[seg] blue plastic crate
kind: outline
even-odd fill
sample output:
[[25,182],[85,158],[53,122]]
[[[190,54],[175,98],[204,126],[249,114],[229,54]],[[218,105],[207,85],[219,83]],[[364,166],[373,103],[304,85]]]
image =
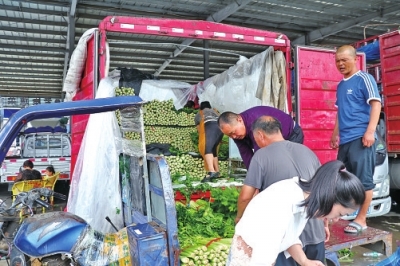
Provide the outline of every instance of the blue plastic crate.
[[132,226],[127,227],[129,241],[130,245],[130,249],[133,265],[138,266],[164,266],[169,265],[168,260],[168,253],[167,248],[166,237],[165,232],[157,232],[148,222],[143,224],[139,224]]

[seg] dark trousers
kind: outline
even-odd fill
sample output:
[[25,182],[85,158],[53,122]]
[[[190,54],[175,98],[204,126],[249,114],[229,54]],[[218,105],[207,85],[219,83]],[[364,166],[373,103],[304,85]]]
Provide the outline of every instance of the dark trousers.
[[295,125],[293,129],[293,131],[290,136],[288,140],[292,142],[294,142],[298,143],[303,144],[304,140],[304,134],[302,129],[296,122]]
[[[324,242],[317,244],[304,246],[303,249],[307,258],[311,260],[318,260],[324,263],[325,261],[325,246]],[[292,257],[291,257],[287,259],[286,258],[283,251],[278,256],[275,263],[275,266],[298,266],[300,265],[296,263]]]

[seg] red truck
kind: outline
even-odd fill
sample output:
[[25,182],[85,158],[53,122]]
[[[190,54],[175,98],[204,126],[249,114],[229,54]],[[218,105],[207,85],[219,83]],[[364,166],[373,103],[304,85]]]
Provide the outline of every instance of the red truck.
[[[335,65],[335,50],[303,46],[296,46],[292,58],[290,41],[284,34],[205,21],[165,19],[126,17],[106,17],[99,25],[98,29],[87,42],[87,57],[84,71],[79,90],[73,99],[75,101],[94,98],[99,81],[106,76],[109,57],[107,34],[119,33],[130,34],[141,34],[195,39],[214,40],[233,43],[245,43],[273,47],[275,51],[283,51],[286,63],[286,83],[291,85],[292,73],[294,71],[294,90],[287,89],[287,104],[289,110],[303,129],[305,136],[305,144],[315,152],[322,163],[336,158],[337,150],[333,150],[328,146],[334,125],[336,115],[335,102],[336,86],[342,78]],[[376,169],[374,179],[376,185],[372,202],[368,213],[369,217],[383,215],[389,212],[391,207],[391,199],[389,195],[390,182],[394,188],[400,189],[400,178],[395,174],[400,172],[400,163],[395,159],[400,151],[400,125],[399,108],[400,61],[395,59],[400,54],[400,35],[397,31],[392,33],[376,37],[380,43],[382,82],[382,97],[384,104],[379,128],[381,137],[378,147]],[[72,140],[71,171],[73,171],[83,134],[87,121],[87,116],[72,116]],[[364,53],[359,53],[359,69],[367,70],[367,66]],[[391,169],[392,183],[389,176],[389,163]],[[345,218],[351,219],[355,217],[355,213]],[[391,157],[389,161],[387,150]]]

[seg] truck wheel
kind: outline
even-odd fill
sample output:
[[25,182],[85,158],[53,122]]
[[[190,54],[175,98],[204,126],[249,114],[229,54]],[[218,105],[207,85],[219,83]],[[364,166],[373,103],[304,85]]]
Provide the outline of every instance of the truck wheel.
[[69,259],[62,260],[61,255],[55,255],[47,257],[46,257],[42,259],[41,260],[42,265],[51,266],[67,266],[71,265],[71,260]]

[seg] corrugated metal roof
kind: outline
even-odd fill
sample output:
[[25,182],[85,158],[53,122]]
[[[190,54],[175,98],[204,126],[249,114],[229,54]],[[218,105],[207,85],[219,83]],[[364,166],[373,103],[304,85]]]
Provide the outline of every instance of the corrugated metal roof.
[[[0,96],[48,97],[62,97],[62,84],[70,56],[81,35],[88,29],[96,27],[103,18],[109,15],[172,18],[206,20],[284,33],[294,44],[307,44],[317,46],[334,47],[355,42],[364,38],[380,34],[398,28],[400,24],[400,2],[396,1],[355,0],[351,1],[335,0],[326,1],[308,0],[299,1],[293,0],[282,1],[278,0],[265,1],[261,0],[144,0],[134,1],[100,0],[93,1],[75,0],[66,1],[58,0],[0,0]],[[119,67],[133,67],[148,73],[155,73],[185,39],[173,37],[111,33],[107,37],[110,42],[111,69]],[[202,41],[196,40],[187,48],[162,71],[159,77],[195,83],[204,79]],[[210,40],[209,47],[214,50],[210,52],[210,76],[220,73],[236,63],[239,54],[248,57],[263,51],[265,47],[232,43],[228,44]]]

